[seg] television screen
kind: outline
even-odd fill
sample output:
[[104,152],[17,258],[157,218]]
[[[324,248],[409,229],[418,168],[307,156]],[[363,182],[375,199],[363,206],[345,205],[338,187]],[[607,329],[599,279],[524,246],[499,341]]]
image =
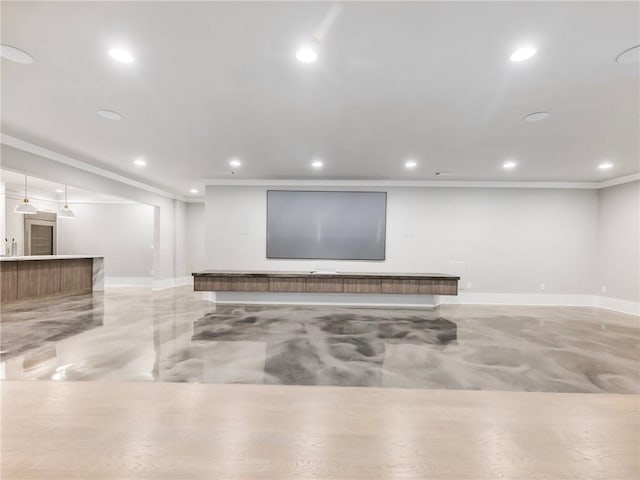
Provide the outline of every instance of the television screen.
[[318,191],[302,191],[268,190],[267,195],[267,258],[290,259],[385,260],[386,221],[386,192]]

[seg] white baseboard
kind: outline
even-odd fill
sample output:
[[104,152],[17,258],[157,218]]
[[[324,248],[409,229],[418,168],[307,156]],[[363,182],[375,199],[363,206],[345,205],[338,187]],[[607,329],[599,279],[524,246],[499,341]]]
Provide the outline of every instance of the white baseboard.
[[640,303],[636,302],[593,295],[536,294],[482,293],[460,292],[458,296],[442,296],[436,297],[436,303],[440,305],[465,304],[474,305],[527,305],[550,306],[565,306],[598,307],[634,315],[640,315]]
[[437,304],[466,304],[489,305],[529,305],[552,306],[593,306],[593,296],[589,295],[538,294],[536,293],[525,294],[515,293],[478,293],[466,292],[462,291],[456,296],[438,296]]
[[608,297],[594,296],[594,306],[610,310],[636,315],[640,315],[640,302],[636,302]]
[[155,280],[151,277],[105,277],[105,287],[146,287],[155,290],[184,286],[193,284],[193,277],[189,276],[181,277],[158,280]]
[[193,276],[185,276],[181,277],[172,278],[157,280],[153,280],[152,285],[152,290],[161,290],[169,288],[191,285],[193,284]]
[[106,288],[111,287],[145,287],[149,288],[152,284],[152,277],[108,277],[108,276],[104,278],[104,285]]
[[176,286],[193,286],[193,276],[189,275],[189,276],[179,277],[175,278]]

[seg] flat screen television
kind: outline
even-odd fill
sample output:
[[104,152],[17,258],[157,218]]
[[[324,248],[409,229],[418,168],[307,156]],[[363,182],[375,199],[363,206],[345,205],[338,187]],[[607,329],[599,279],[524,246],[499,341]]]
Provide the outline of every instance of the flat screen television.
[[385,260],[386,229],[386,192],[340,191],[309,191],[267,190],[267,258],[280,259]]

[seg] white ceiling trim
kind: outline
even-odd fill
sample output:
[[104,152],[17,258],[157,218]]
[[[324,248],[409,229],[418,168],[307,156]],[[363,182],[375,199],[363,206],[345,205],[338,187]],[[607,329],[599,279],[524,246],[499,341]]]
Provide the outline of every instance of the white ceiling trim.
[[[205,179],[203,184],[213,186],[288,186],[292,187],[307,186],[338,187],[380,187],[384,188],[401,187],[479,188],[537,188],[560,189],[599,189],[640,180],[640,172],[629,175],[599,182],[550,182],[476,181],[417,181],[405,180],[401,181],[389,180],[320,180],[232,179]],[[67,165],[129,185],[171,199],[175,199],[188,203],[201,203],[201,198],[188,198],[159,189],[155,187],[89,164],[6,134],[1,132],[0,143]]]
[[184,202],[187,199],[180,195],[174,194],[136,180],[131,179],[122,175],[91,165],[87,163],[53,151],[22,140],[18,138],[2,133],[0,139],[0,143],[4,144],[23,151],[27,152],[76,168],[138,188],[167,198],[180,200]]
[[248,179],[244,180],[210,179],[204,181],[205,185],[216,186],[288,186],[292,187],[309,186],[334,187],[434,187],[461,188],[535,188],[558,189],[599,189],[630,182],[640,179],[640,173],[600,182],[519,182],[507,181],[503,182],[489,181],[377,181],[355,180],[258,180]]
[[628,183],[633,181],[640,180],[640,173],[631,174],[626,176],[615,178],[610,180],[604,181],[598,183],[598,188],[606,188],[612,186]]
[[[45,202],[53,204],[63,204],[63,201],[59,201],[53,198],[39,195],[28,194],[30,195],[28,197],[30,201]],[[20,193],[7,189],[5,192],[5,197],[11,199],[22,201],[24,198],[24,192]]]
[[[67,205],[102,204],[134,205],[139,205],[142,203],[126,200],[82,200],[78,201],[67,201]],[[34,195],[30,193],[29,196],[30,201],[39,201],[63,205],[65,200],[59,200],[55,198],[47,197],[40,195]],[[13,190],[7,189],[5,193],[6,198],[23,201],[24,197],[24,192],[21,193]]]

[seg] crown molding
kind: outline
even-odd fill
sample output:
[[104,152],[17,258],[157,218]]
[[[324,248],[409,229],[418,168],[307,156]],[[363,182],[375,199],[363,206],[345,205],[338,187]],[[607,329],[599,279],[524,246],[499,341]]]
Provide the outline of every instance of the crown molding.
[[166,198],[175,199],[182,201],[186,201],[185,197],[158,188],[113,172],[56,152],[9,135],[1,132],[0,143],[60,163],[100,176],[155,194]]
[[204,179],[204,184],[208,186],[259,186],[304,187],[310,186],[325,187],[378,187],[382,188],[403,187],[478,188],[527,188],[550,189],[599,189],[630,182],[640,179],[640,174],[634,174],[601,182],[518,182],[510,181],[506,182],[494,181],[428,181],[419,180],[411,181],[347,180],[292,180],[244,179],[240,180],[220,179]]
[[633,174],[615,178],[610,180],[599,182],[597,188],[605,188],[635,181],[640,180],[640,173]]
[[[28,199],[31,201],[47,202],[53,204],[61,204],[64,203],[54,198],[44,196],[37,194],[29,193]],[[20,193],[11,189],[5,189],[5,198],[21,201],[24,199],[24,192]]]
[[[87,200],[67,201],[68,205],[98,204],[119,205],[140,205],[140,203],[129,200],[117,200]],[[63,206],[65,200],[45,196],[38,194],[29,193],[29,200],[32,201],[46,202]],[[12,189],[5,189],[5,197],[10,199],[22,201],[24,197],[24,192],[20,192]]]
[[[543,182],[515,181],[473,181],[393,180],[306,180],[284,179],[239,179],[217,178],[204,180],[205,186],[277,186],[300,187],[310,186],[325,187],[371,187],[386,188],[399,187],[468,188],[527,188],[550,189],[600,189],[640,180],[640,173],[633,174],[598,182],[557,182],[547,181]],[[76,168],[171,199],[175,199],[187,203],[202,203],[204,198],[191,198],[169,192],[110,171],[36,145],[6,134],[2,133],[0,139],[0,143]]]

